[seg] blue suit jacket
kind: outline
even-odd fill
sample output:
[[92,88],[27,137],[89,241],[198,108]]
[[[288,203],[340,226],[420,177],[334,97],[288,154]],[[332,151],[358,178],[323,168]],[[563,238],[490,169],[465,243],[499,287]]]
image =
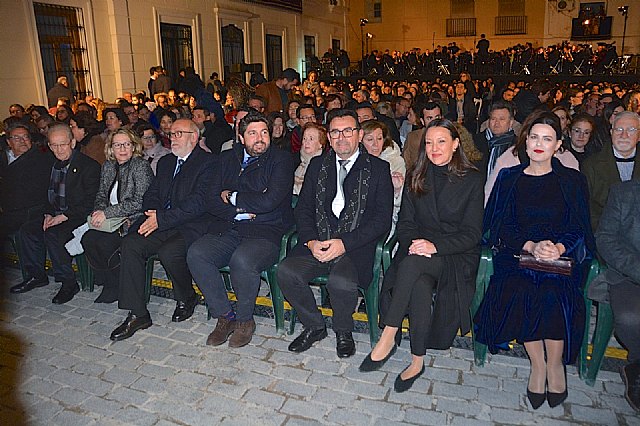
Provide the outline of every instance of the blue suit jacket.
[[[237,229],[242,237],[266,238],[278,245],[282,236],[293,224],[293,215],[291,206],[294,170],[292,157],[289,153],[272,146],[253,163],[243,170],[244,146],[236,143],[232,150],[225,151],[219,156],[210,192],[208,211],[212,217],[208,229],[208,233],[221,234],[230,229]],[[220,195],[223,190],[237,191],[235,206],[223,202]],[[239,213],[251,213],[256,215],[254,219],[234,222],[234,217]]]

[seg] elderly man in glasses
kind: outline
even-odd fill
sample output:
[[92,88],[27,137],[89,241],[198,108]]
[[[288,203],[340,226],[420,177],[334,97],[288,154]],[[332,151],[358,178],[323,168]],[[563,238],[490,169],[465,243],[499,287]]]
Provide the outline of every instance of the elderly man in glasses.
[[181,322],[191,317],[198,302],[197,296],[192,286],[192,277],[187,265],[186,256],[189,245],[206,232],[209,221],[206,202],[212,183],[214,157],[198,146],[199,134],[197,125],[189,119],[179,119],[172,124],[170,134],[172,155],[165,155],[158,161],[156,175],[144,196],[143,209],[145,216],[133,225],[121,245],[121,262],[119,282],[118,308],[130,311],[125,321],[111,333],[111,340],[117,341],[129,338],[138,330],[152,326],[151,317],[146,307],[145,288],[145,267],[148,257],[157,254],[172,282],[174,297],[177,303],[172,318],[173,322]]
[[[65,124],[55,124],[48,131],[48,145],[55,157],[54,165],[48,169],[48,186],[44,183],[45,199],[44,214],[26,222],[20,229],[18,235],[21,249],[20,260],[28,275],[28,279],[10,289],[11,293],[23,293],[49,284],[45,269],[45,255],[47,251],[52,263],[55,280],[63,284],[51,302],[58,304],[64,304],[71,300],[79,290],[72,266],[72,257],[63,245],[73,238],[72,231],[86,221],[93,208],[96,194],[99,186],[100,164],[75,149],[75,144],[70,127]],[[43,193],[40,188],[37,193]]]
[[598,229],[600,218],[607,201],[610,187],[617,183],[632,180],[640,180],[640,160],[636,154],[637,146],[640,136],[640,116],[634,112],[626,111],[618,114],[613,123],[611,131],[612,144],[604,147],[602,151],[586,159],[582,166],[582,171],[587,178],[590,195],[590,206],[591,222],[594,233]]
[[43,152],[37,149],[32,142],[31,132],[36,130],[23,123],[16,123],[8,129],[7,134],[8,149],[0,154],[0,244],[3,244],[8,235],[17,232],[21,225],[30,220],[43,217],[44,212],[44,205],[47,197],[46,192],[54,157],[48,152]]
[[369,154],[361,144],[363,135],[356,112],[349,110],[332,110],[328,116],[331,151],[312,160],[308,167],[295,211],[295,219],[300,242],[278,267],[278,281],[284,295],[297,312],[305,330],[288,346],[291,352],[302,352],[308,350],[313,344],[327,336],[324,320],[308,283],[316,276],[329,274],[327,286],[333,309],[333,328],[336,335],[336,348],[338,357],[345,358],[355,354],[356,349],[352,334],[354,324],[352,316],[356,307],[359,286],[366,288],[372,279],[374,253],[377,241],[388,233],[391,226],[394,194],[389,166],[387,162]]

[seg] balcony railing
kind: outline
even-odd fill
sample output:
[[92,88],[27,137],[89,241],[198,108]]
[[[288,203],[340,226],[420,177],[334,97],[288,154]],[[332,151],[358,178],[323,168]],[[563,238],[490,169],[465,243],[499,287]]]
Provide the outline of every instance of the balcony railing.
[[453,37],[476,36],[476,18],[452,18],[446,20],[446,37]]
[[512,35],[527,34],[527,16],[499,16],[495,18],[495,35]]

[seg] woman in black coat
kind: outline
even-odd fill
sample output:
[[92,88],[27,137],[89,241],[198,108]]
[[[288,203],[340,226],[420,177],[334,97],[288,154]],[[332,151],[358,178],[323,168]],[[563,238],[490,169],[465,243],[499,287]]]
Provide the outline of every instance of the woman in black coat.
[[394,389],[398,392],[406,391],[424,371],[423,359],[427,348],[445,349],[450,347],[458,329],[465,333],[470,329],[469,307],[475,290],[475,278],[479,259],[483,209],[483,176],[469,161],[463,151],[459,134],[454,124],[446,119],[438,119],[429,123],[415,168],[408,173],[396,232],[400,246],[383,284],[381,299],[381,316],[385,325],[380,341],[359,367],[362,372],[378,370],[396,350],[396,339],[405,314],[409,313],[412,362],[396,379]]

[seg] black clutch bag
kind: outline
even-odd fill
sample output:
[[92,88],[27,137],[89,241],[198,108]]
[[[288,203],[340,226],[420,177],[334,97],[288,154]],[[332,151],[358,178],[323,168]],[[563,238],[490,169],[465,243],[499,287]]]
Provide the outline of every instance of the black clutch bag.
[[515,255],[515,257],[519,258],[519,267],[521,268],[534,270],[543,272],[552,273],[568,276],[571,275],[574,263],[574,259],[567,257],[561,257],[555,260],[550,260],[536,259],[535,256],[528,252],[524,251],[519,255]]

